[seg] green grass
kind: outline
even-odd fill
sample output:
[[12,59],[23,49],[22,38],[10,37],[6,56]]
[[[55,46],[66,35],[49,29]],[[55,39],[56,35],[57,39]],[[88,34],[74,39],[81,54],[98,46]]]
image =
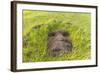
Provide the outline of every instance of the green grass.
[[[91,14],[89,13],[83,13],[67,12],[58,12],[42,11],[34,11],[24,10],[23,13],[23,45],[22,54],[23,62],[38,62],[51,61],[55,61],[72,60],[86,60],[92,58],[90,57],[91,51],[90,53],[91,49],[90,42],[91,40],[90,35],[91,23],[90,18],[91,20]],[[58,30],[68,31],[72,40],[73,48],[71,49],[73,49],[71,53],[62,55],[63,56],[52,57],[48,55],[47,54],[47,37],[48,33],[53,31],[57,31]]]

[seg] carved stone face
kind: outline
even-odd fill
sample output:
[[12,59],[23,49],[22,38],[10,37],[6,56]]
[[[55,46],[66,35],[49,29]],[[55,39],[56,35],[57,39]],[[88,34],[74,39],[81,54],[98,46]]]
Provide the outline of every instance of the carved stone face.
[[50,32],[48,35],[48,54],[51,56],[59,56],[65,54],[63,53],[67,53],[71,51],[72,51],[72,43],[70,39],[69,33],[67,32],[61,31],[58,31],[54,32]]

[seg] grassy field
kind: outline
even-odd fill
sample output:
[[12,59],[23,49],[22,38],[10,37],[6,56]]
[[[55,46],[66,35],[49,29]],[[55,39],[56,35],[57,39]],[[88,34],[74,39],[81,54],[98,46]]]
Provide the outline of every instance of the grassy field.
[[[23,10],[23,45],[22,54],[23,62],[40,62],[51,61],[55,61],[72,60],[86,60],[92,58],[90,57],[91,51],[90,53],[91,49],[90,43],[91,39],[90,36],[91,32],[90,27],[91,27],[91,23],[90,18],[91,20],[91,14],[89,13],[83,13],[67,12],[58,12],[42,11],[35,11]],[[56,31],[59,30],[68,31],[70,34],[71,40],[72,38],[73,49],[71,53],[62,55],[63,56],[52,57],[47,55],[47,40],[48,32]]]

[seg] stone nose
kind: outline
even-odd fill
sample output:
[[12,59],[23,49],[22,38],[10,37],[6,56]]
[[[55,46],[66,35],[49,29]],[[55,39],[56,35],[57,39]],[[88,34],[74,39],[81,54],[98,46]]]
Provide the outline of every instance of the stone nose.
[[59,34],[60,35],[56,35],[56,40],[60,40],[59,41],[66,39],[65,38],[63,35]]

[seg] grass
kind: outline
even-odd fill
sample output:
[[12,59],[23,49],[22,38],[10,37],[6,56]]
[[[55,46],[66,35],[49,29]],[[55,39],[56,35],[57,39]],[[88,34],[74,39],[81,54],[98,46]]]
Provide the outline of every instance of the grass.
[[[91,51],[90,41],[91,37],[90,39],[91,30],[90,32],[91,23],[90,18],[91,20],[91,14],[89,13],[83,13],[67,12],[59,12],[43,11],[39,11],[23,10],[23,45],[22,54],[23,62],[40,62],[51,61],[55,61],[72,60],[86,60],[92,58],[90,57]],[[68,31],[70,34],[71,40],[72,38],[73,49],[71,53],[62,55],[63,56],[52,57],[48,56],[46,50],[47,52],[47,38],[48,32],[57,31],[55,30],[59,30]]]

